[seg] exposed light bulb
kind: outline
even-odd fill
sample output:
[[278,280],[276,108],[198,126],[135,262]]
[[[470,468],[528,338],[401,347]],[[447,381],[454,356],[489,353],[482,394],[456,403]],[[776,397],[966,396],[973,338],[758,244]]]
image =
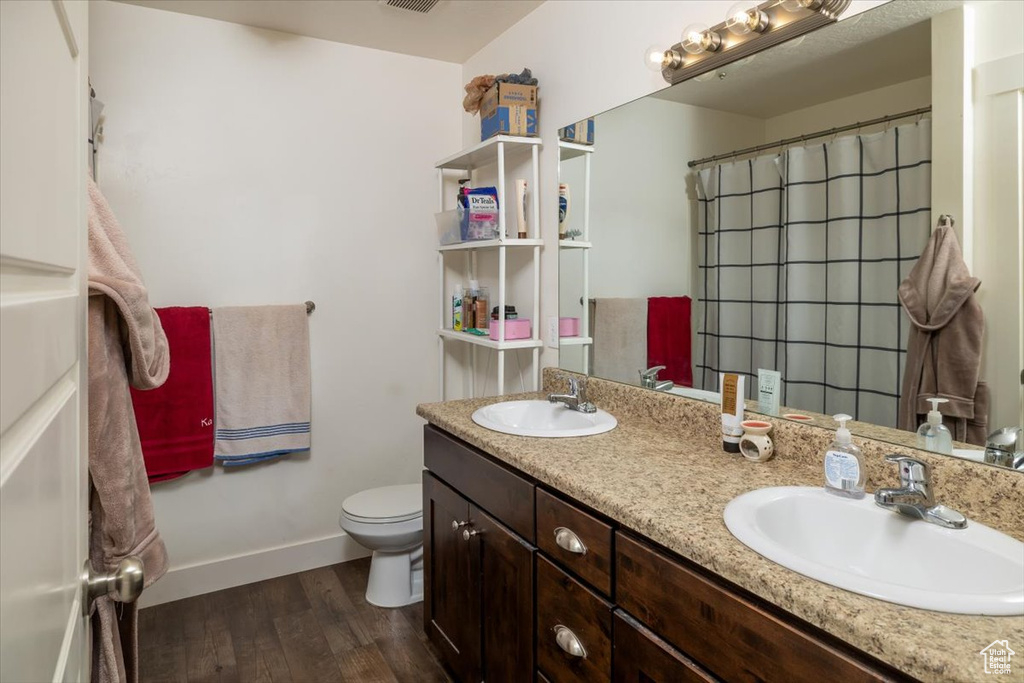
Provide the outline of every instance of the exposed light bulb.
[[666,68],[676,68],[681,65],[682,61],[681,55],[677,52],[671,49],[667,50],[655,44],[650,46],[645,50],[644,57],[644,62],[646,67],[653,72],[661,72]]
[[769,19],[766,13],[760,10],[757,5],[749,0],[743,0],[733,5],[729,12],[726,27],[733,35],[742,36],[754,32],[762,33],[769,27]]
[[700,54],[706,51],[715,52],[721,47],[721,37],[715,32],[710,30],[706,25],[700,24],[692,24],[683,31],[681,43],[684,50],[690,54]]

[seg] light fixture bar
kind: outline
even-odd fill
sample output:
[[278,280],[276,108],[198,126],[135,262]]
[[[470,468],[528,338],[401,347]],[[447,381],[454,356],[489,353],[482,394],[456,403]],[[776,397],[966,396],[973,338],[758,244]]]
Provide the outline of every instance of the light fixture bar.
[[728,20],[714,26],[706,31],[720,39],[715,51],[705,51],[698,54],[688,53],[681,42],[673,46],[668,50],[685,56],[678,65],[666,64],[662,71],[664,79],[672,84],[676,84],[787,41],[835,21],[848,7],[852,0],[816,0],[812,2],[790,2],[782,3],[777,0],[768,0],[752,9],[763,14],[767,29],[762,33],[752,31],[744,35],[737,35],[727,29]]

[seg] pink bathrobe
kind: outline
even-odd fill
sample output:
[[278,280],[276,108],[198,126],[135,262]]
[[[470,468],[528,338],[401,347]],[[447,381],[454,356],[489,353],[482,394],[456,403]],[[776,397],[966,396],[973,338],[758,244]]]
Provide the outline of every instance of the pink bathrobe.
[[[89,429],[90,513],[90,560],[94,570],[110,572],[128,555],[139,555],[144,565],[146,587],[160,577],[167,569],[166,548],[155,527],[151,497],[128,384],[138,389],[155,389],[166,380],[170,365],[168,345],[158,317],[152,310],[137,265],[120,226],[94,182],[90,178],[88,222],[89,271],[88,278]],[[137,682],[137,605],[119,605],[107,597],[97,599],[92,610],[93,640],[92,680],[96,683]]]
[[918,261],[898,290],[899,299],[911,322],[905,372],[900,400],[899,428],[916,432],[930,408],[927,398],[945,398],[949,401],[939,406],[946,425],[952,432],[955,440],[984,446],[988,430],[989,396],[987,386],[979,380],[985,315],[974,294],[981,284],[979,279],[972,276],[963,260],[959,243],[953,228],[943,225],[935,230]]

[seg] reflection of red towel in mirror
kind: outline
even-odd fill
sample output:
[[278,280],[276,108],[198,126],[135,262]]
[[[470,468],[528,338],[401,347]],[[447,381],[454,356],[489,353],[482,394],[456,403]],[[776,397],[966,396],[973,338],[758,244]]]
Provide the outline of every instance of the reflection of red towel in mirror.
[[179,477],[193,470],[212,466],[214,438],[213,416],[213,390],[211,356],[210,311],[204,307],[173,307],[156,309],[167,337],[172,366],[166,382],[159,388],[147,391],[132,390],[132,399],[147,472],[151,483]]
[[649,297],[648,302],[647,335],[647,351],[648,367],[663,365],[667,368],[659,373],[659,380],[672,380],[675,384],[691,387],[693,383],[691,356],[691,297],[681,297]]

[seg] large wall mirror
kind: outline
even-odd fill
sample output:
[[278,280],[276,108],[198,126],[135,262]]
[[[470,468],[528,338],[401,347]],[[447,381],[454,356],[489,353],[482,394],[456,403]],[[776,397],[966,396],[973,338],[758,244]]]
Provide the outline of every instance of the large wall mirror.
[[[1021,147],[1020,121],[985,114],[982,89],[967,79],[979,125],[1010,126],[1001,132],[985,129],[1011,149],[975,140],[970,129],[949,136],[943,126],[962,119],[965,90],[947,86],[963,81],[962,46],[942,43],[963,24],[964,3],[896,0],[595,116],[593,144],[560,142],[560,315],[564,321],[559,350],[561,368],[717,403],[721,371],[744,374],[749,409],[834,428],[833,414],[852,414],[854,434],[914,447],[932,397],[949,400],[938,407],[953,436],[953,455],[1024,470],[1019,433],[1022,423],[1022,245],[1018,166],[1009,160]],[[965,143],[976,156],[974,169],[1013,168],[1014,181],[975,192],[977,203],[992,207],[985,225],[974,225],[984,206],[965,216],[940,214],[950,172],[939,163],[963,158]],[[763,369],[780,373],[778,412],[758,404],[758,376]],[[982,180],[965,171],[959,187]],[[1004,2],[1012,22],[1018,11]]]

